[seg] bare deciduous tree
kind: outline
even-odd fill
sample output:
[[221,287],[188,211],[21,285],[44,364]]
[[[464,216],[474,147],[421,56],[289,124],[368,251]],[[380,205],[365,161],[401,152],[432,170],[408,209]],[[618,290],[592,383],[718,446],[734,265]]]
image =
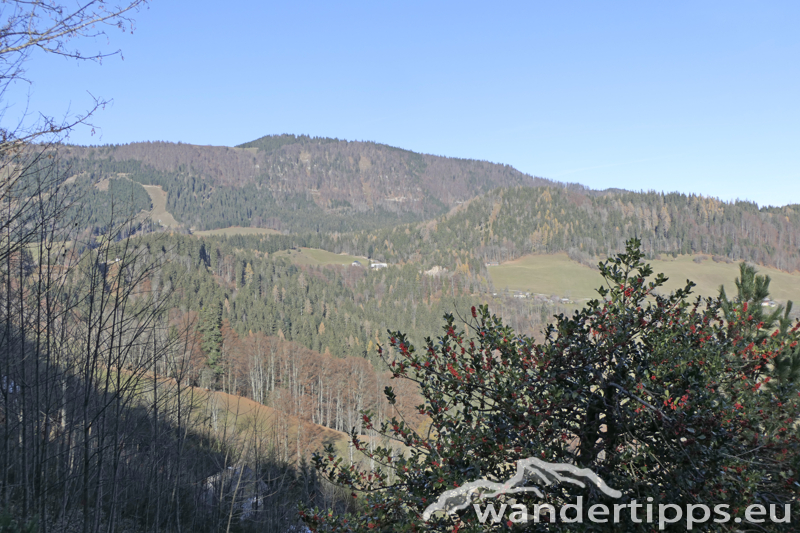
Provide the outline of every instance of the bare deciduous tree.
[[[101,0],[74,2],[51,0],[13,0],[3,2],[0,8],[0,100],[6,109],[10,103],[5,99],[9,88],[16,83],[33,83],[25,76],[27,63],[37,51],[79,60],[100,61],[106,57],[119,54],[120,50],[87,54],[80,47],[82,39],[104,36],[107,29],[114,28],[123,32],[133,30],[132,14],[145,4],[148,0],[127,0],[120,2],[108,2]],[[45,135],[52,141],[53,135],[66,133],[79,123],[84,123],[103,102],[97,100],[94,107],[79,115],[60,121],[37,114],[32,123],[18,122],[13,129],[4,124],[0,130],[0,150],[7,149],[5,143],[32,142]]]

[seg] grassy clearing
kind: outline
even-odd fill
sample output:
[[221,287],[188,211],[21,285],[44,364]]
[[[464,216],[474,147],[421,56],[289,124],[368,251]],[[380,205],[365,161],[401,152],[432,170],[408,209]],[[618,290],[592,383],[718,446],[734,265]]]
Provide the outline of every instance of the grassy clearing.
[[[51,258],[55,260],[60,257],[63,251],[72,249],[74,245],[74,241],[71,240],[67,241],[55,241],[50,244],[52,245],[51,252]],[[40,262],[40,244],[37,242],[33,242],[25,245],[27,249],[31,254],[33,261]]]
[[[549,255],[531,255],[497,266],[489,267],[489,273],[496,289],[508,289],[566,297],[576,300],[597,297],[595,289],[603,283],[599,272],[570,260],[565,254]],[[694,256],[684,256],[648,261],[656,273],[663,272],[669,279],[665,286],[667,291],[683,287],[687,278],[696,283],[695,293],[707,296],[716,296],[720,285],[724,285],[729,295],[736,293],[734,280],[739,274],[738,263],[716,263],[709,258],[699,263],[693,262]],[[800,273],[791,274],[767,267],[758,266],[759,273],[769,275],[772,280],[770,290],[773,299],[780,302],[791,300],[800,304]]]
[[[698,264],[693,261],[696,256],[683,255],[673,259],[669,257],[659,260],[650,261],[655,273],[662,272],[670,279],[665,285],[668,290],[673,290],[685,285],[685,280],[689,279],[697,284],[694,292],[707,296],[716,296],[720,285],[724,285],[729,296],[737,293],[734,281],[739,275],[739,263],[716,263],[709,258]],[[769,275],[771,279],[770,290],[771,297],[777,301],[783,302],[791,300],[800,304],[800,273],[789,273],[763,266],[757,266],[757,271],[761,274]]]
[[242,235],[275,235],[282,234],[278,231],[272,229],[262,228],[240,227],[236,226],[235,227],[221,228],[212,230],[194,231],[193,234],[197,236],[219,236]]
[[597,296],[595,289],[601,285],[603,280],[598,271],[589,268],[571,260],[564,254],[549,255],[529,255],[497,266],[489,267],[489,273],[496,290],[508,289],[513,290],[525,291],[537,294],[554,295],[575,300],[592,298]]
[[177,227],[180,225],[166,209],[167,197],[167,193],[163,190],[161,186],[147,185],[142,185],[143,187],[150,197],[153,205],[153,208],[150,214],[152,220],[159,222],[164,226],[172,228]]
[[276,257],[287,257],[294,263],[300,265],[314,266],[337,265],[349,265],[355,261],[359,261],[366,269],[369,264],[368,258],[362,257],[337,254],[323,250],[310,248],[300,248],[300,249],[277,252],[273,255]]

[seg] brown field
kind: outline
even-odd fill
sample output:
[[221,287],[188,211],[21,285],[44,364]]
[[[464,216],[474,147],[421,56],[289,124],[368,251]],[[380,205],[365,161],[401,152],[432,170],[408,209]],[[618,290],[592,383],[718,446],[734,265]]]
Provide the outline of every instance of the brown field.
[[305,421],[244,397],[236,396],[219,391],[210,391],[202,388],[192,387],[183,393],[192,395],[193,405],[198,408],[197,415],[207,421],[216,419],[215,431],[218,435],[225,434],[233,437],[242,444],[260,441],[266,444],[278,445],[288,442],[288,450],[290,459],[296,457],[297,453],[308,458],[312,452],[319,451],[327,444],[331,443],[340,454],[344,454],[348,449],[349,436],[345,433]]

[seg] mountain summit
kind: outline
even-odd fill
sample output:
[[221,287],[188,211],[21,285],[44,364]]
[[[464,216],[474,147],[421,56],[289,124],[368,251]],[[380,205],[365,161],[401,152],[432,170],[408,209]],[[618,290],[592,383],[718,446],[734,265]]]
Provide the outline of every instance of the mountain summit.
[[197,229],[209,229],[234,225],[252,225],[292,231],[325,229],[342,231],[423,220],[437,216],[474,197],[499,187],[557,185],[551,181],[527,175],[507,165],[421,154],[376,143],[290,135],[267,136],[235,147],[200,146],[180,143],[150,142],[94,147],[66,147],[61,154],[71,160],[74,171],[92,174],[96,180],[123,176],[143,184],[160,185],[168,194],[168,209],[179,221]]

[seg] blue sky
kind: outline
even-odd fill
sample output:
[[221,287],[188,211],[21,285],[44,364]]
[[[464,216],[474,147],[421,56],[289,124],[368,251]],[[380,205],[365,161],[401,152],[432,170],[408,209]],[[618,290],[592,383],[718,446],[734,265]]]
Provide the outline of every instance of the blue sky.
[[[28,65],[32,109],[59,116],[87,108],[90,93],[114,101],[94,117],[95,135],[87,127],[74,131],[69,141],[82,145],[162,140],[199,144],[234,145],[268,134],[291,133],[375,141],[420,152],[507,163],[529,174],[601,188],[654,189],[753,200],[764,206],[800,203],[800,2],[345,2],[228,2],[155,0],[138,15],[134,35],[111,31],[106,39],[80,43],[86,51],[122,48],[124,58],[110,58],[100,66],[34,54]],[[18,96],[6,119],[24,107]]]

